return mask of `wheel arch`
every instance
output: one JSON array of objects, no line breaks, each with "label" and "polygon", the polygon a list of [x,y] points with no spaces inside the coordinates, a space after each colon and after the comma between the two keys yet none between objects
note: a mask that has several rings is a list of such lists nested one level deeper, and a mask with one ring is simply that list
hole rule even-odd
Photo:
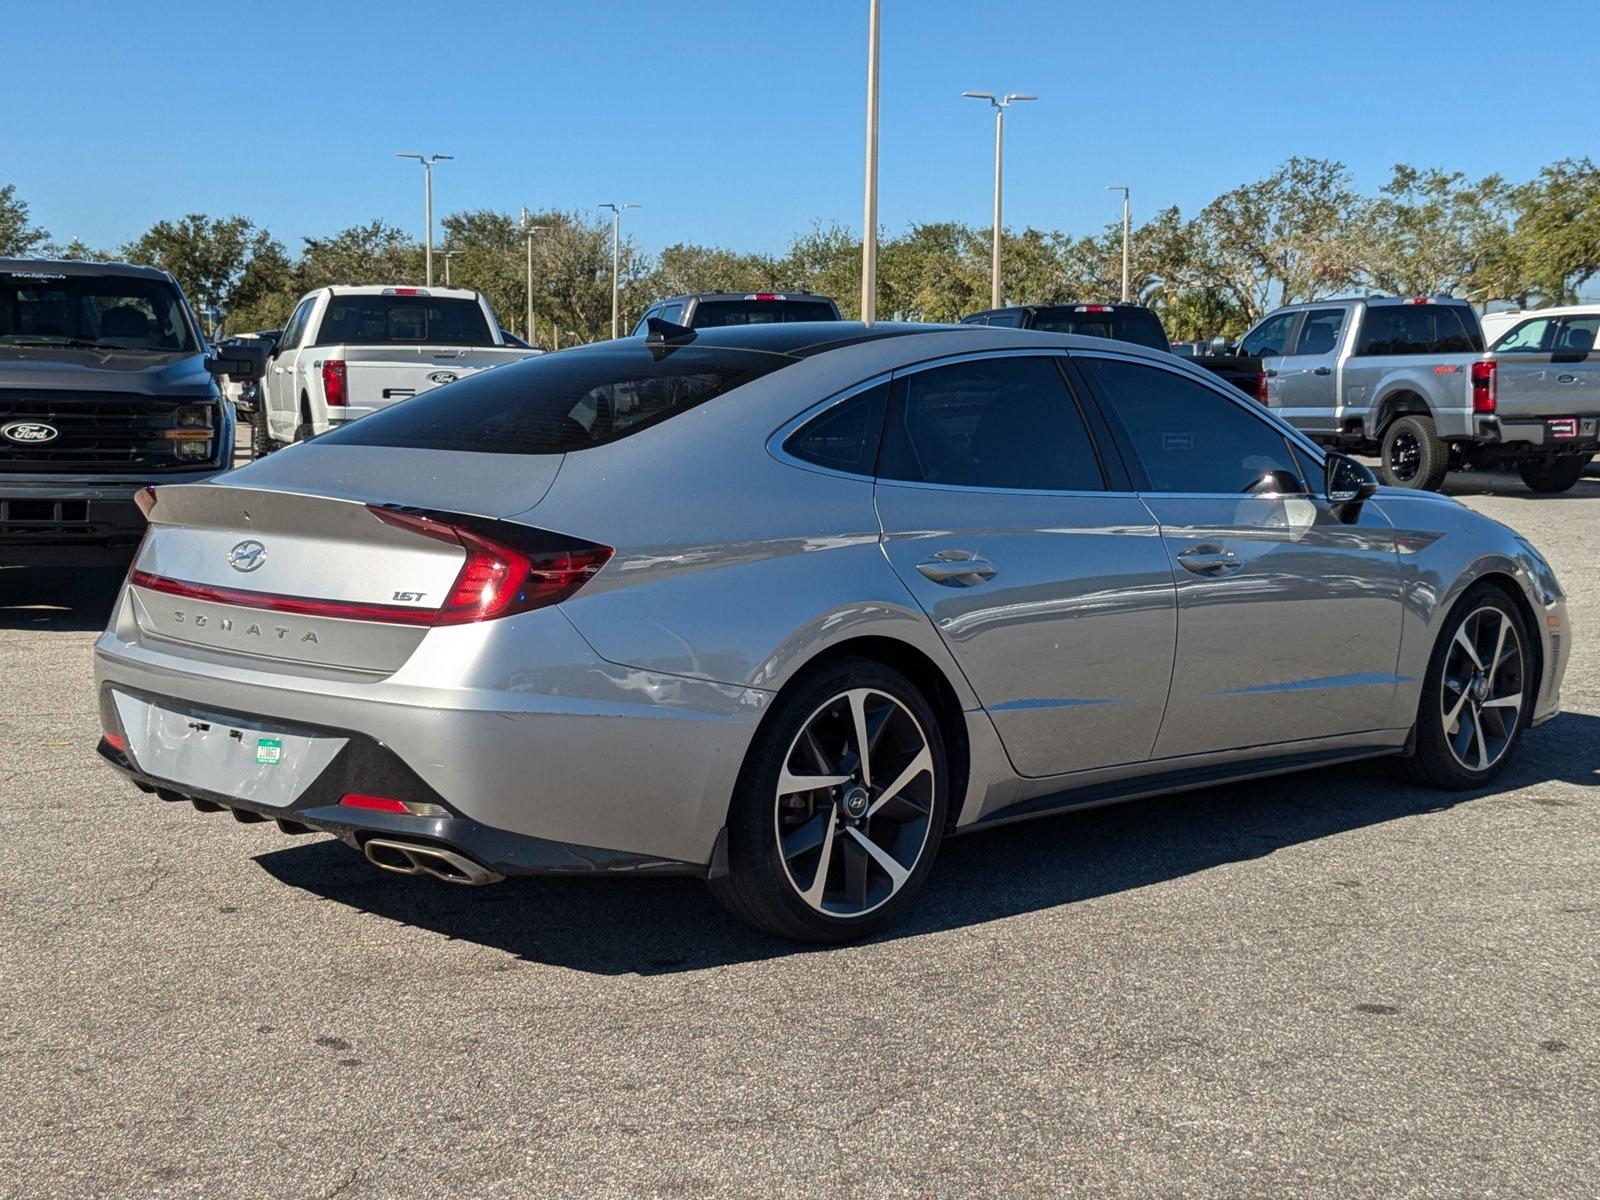
[{"label": "wheel arch", "polygon": [[[1500,590],[1524,619],[1529,632],[1529,640],[1535,679],[1534,695],[1536,704],[1545,684],[1545,652],[1540,617],[1520,582],[1512,573],[1495,568],[1485,571],[1470,582],[1468,588],[1481,584],[1488,584]],[[1452,602],[1452,608],[1460,598],[1459,594]]]},{"label": "wheel arch", "polygon": [[828,645],[789,673],[772,703],[768,704],[749,746],[756,747],[779,707],[775,700],[793,691],[819,671],[842,660],[855,658],[873,661],[900,673],[923,693],[934,713],[947,749],[949,792],[946,817],[946,832],[954,828],[964,807],[972,772],[972,747],[964,712],[955,683],[938,663],[920,648],[908,641],[881,635],[857,635]]},{"label": "wheel arch", "polygon": [[1373,438],[1381,440],[1390,425],[1401,416],[1408,415],[1432,416],[1433,412],[1425,397],[1408,383],[1402,382],[1390,388],[1379,400],[1375,408],[1375,417],[1370,433]]}]

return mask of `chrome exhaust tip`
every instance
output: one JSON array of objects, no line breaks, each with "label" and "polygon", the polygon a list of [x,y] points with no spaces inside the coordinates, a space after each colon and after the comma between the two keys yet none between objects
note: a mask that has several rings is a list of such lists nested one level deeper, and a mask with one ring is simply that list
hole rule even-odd
[{"label": "chrome exhaust tip", "polygon": [[385,838],[372,838],[363,843],[363,852],[369,861],[384,870],[407,875],[428,875],[447,882],[472,886],[479,886],[502,881],[503,876],[456,852],[430,845]]}]

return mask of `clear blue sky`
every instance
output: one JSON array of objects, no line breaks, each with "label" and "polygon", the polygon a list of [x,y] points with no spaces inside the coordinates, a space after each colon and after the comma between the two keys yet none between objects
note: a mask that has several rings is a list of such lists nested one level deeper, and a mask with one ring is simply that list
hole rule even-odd
[{"label": "clear blue sky", "polygon": [[[159,219],[193,211],[247,214],[297,250],[301,237],[380,217],[421,233],[421,169],[392,155],[399,149],[454,153],[436,172],[436,208],[590,207],[610,199],[643,203],[625,225],[651,251],[680,239],[775,251],[814,220],[860,225],[866,0],[606,0],[602,2],[257,4],[88,1],[6,6],[7,118],[0,130],[0,182],[16,182],[35,219],[58,237],[114,247]],[[1315,4],[1033,0],[883,0],[880,221],[893,232],[914,221],[957,218],[984,225],[990,212],[992,124],[986,107],[958,96],[963,89],[1036,91],[1040,102],[1015,108],[1007,126],[1006,223],[1091,232],[1119,215],[1107,182],[1133,186],[1136,217],[1175,202],[1190,213],[1223,188],[1261,176],[1292,153],[1339,158],[1372,190],[1396,160],[1524,179],[1557,157],[1600,153],[1592,113],[1592,37],[1600,23],[1594,0],[1522,6],[1461,0],[1361,0]]]}]

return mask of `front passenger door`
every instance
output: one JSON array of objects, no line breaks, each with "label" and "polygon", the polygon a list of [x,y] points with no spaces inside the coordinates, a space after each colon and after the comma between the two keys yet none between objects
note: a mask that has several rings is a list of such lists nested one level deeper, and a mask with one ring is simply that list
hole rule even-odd
[{"label": "front passenger door", "polygon": [[1394,713],[1402,614],[1401,581],[1395,530],[1372,504],[1344,516],[1334,512],[1307,478],[1321,468],[1242,395],[1237,399],[1176,369],[1112,356],[1074,353],[1113,424],[1143,500],[1158,520],[1177,580],[1178,646],[1170,699],[1154,753],[1163,758],[1318,739],[1410,725],[1410,715]]}]

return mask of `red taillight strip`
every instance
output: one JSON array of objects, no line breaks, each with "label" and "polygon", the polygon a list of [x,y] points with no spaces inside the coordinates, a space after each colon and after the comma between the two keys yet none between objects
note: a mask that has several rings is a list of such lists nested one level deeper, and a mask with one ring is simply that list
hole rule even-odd
[{"label": "red taillight strip", "polygon": [[437,613],[434,609],[307,598],[181,581],[135,569],[130,572],[129,582],[134,586],[168,595],[207,602],[253,608],[296,615],[390,623],[426,627],[434,625]]}]

